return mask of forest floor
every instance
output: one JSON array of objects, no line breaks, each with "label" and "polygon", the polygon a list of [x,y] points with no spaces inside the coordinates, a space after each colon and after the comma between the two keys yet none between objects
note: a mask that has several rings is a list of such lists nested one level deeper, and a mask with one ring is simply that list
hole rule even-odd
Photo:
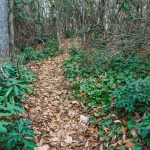
[{"label": "forest floor", "polygon": [[97,134],[97,130],[91,125],[87,128],[81,123],[82,119],[87,119],[83,117],[85,116],[83,109],[80,104],[76,99],[72,101],[68,100],[68,95],[71,91],[68,88],[70,83],[64,79],[63,66],[64,60],[70,55],[66,52],[63,54],[59,55],[54,58],[49,58],[40,62],[33,62],[29,64],[33,71],[38,74],[38,81],[35,83],[34,88],[36,92],[35,96],[29,97],[27,100],[27,106],[29,118],[30,118],[32,123],[32,127],[36,133],[35,140],[37,142],[38,146],[37,150],[88,150],[93,149],[93,146],[97,144],[96,138]]}]

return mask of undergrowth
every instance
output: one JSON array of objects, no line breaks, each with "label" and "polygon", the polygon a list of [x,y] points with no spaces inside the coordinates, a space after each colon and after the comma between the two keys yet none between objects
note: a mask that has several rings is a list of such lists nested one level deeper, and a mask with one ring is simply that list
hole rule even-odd
[{"label": "undergrowth", "polygon": [[53,57],[57,55],[58,53],[58,43],[54,40],[49,40],[51,41],[47,41],[44,45],[41,45],[41,49],[38,49],[38,45],[39,47],[40,45],[41,44],[37,45],[36,49],[33,49],[32,46],[30,46],[26,45],[22,47],[22,51],[20,55],[18,57],[21,63],[25,63],[31,61],[40,61],[44,59],[45,58],[49,57]]},{"label": "undergrowth", "polygon": [[[135,150],[141,150],[145,148],[145,146],[150,147],[150,108],[149,110],[150,102],[150,53],[148,52],[144,55],[138,55],[134,53],[127,55],[122,54],[117,52],[115,55],[110,54],[106,55],[108,51],[104,54],[105,50],[94,50],[93,52],[87,53],[82,51],[78,51],[75,47],[72,47],[70,51],[71,51],[72,55],[67,58],[64,63],[64,70],[67,79],[72,81],[72,85],[71,87],[73,90],[72,97],[76,98],[81,99],[85,109],[89,112],[88,110],[94,109],[88,116],[98,129],[99,137],[98,141],[102,142],[104,147],[110,150],[116,149],[120,149],[122,150],[131,148]],[[93,58],[91,60],[91,54]],[[95,106],[97,109],[95,110]]]},{"label": "undergrowth", "polygon": [[27,69],[20,65],[18,66],[10,64],[12,63],[3,64],[0,69],[4,72],[0,75],[0,149],[11,150],[33,150],[36,145],[32,138],[34,135],[34,133],[32,129],[30,129],[30,121],[22,117],[25,112],[25,111],[22,106],[24,100],[26,96],[27,96],[33,92],[32,89],[31,83],[32,83],[36,80],[36,76],[32,73],[30,69]]},{"label": "undergrowth", "polygon": [[37,47],[37,49],[34,49],[30,46],[23,46],[21,54],[18,55],[16,59],[17,61],[16,65],[11,63],[6,63],[2,64],[0,72],[0,149],[7,150],[32,150],[36,147],[36,143],[33,140],[34,135],[34,131],[30,128],[30,121],[27,119],[23,117],[25,112],[24,108],[23,110],[23,105],[25,98],[33,93],[32,88],[32,83],[36,81],[36,76],[32,71],[31,69],[24,68],[24,64],[29,62],[32,61],[39,61],[45,58],[50,56],[51,57],[55,56],[58,52],[58,46],[57,42],[53,40],[54,41],[49,41],[45,43],[45,46],[40,51]]}]

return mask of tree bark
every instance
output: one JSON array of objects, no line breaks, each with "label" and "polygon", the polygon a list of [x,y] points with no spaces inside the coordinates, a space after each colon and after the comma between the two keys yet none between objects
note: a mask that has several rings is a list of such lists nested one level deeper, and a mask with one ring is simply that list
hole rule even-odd
[{"label": "tree bark", "polygon": [[57,32],[57,36],[58,44],[60,46],[58,46],[60,50],[61,46],[61,33],[62,35],[61,31],[62,33],[61,29],[61,25],[59,15],[58,11],[56,14],[56,22]]},{"label": "tree bark", "polygon": [[9,55],[9,42],[8,27],[8,1],[6,0],[0,0],[0,57],[8,57]]},{"label": "tree bark", "polygon": [[13,11],[14,7],[14,0],[10,0],[9,3],[9,11],[10,9],[9,14],[9,30],[10,44],[10,52],[12,60],[13,62],[14,60],[15,54],[15,50],[14,35],[14,15]]}]

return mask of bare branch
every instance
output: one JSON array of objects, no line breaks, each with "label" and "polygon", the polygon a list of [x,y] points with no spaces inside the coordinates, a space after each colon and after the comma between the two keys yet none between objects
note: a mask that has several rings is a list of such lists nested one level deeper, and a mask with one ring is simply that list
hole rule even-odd
[{"label": "bare branch", "polygon": [[0,73],[8,83],[9,79],[8,77],[4,72],[2,67],[0,67]]}]

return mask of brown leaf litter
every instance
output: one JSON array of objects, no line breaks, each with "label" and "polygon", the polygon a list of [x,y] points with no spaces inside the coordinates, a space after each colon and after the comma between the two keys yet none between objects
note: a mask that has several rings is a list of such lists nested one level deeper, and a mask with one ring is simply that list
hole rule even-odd
[{"label": "brown leaf litter", "polygon": [[62,68],[63,62],[69,55],[68,53],[64,53],[54,58],[49,58],[41,62],[33,62],[29,64],[33,71],[38,74],[38,81],[35,83],[34,88],[37,94],[35,96],[27,98],[27,103],[26,107],[28,110],[28,114],[30,119],[32,123],[32,127],[35,132],[36,136],[35,135],[35,140],[38,145],[37,150],[93,150],[98,145],[99,148],[101,143],[97,143],[97,135],[93,131],[94,127],[90,127],[86,128],[82,125],[80,121],[80,116],[82,111],[80,104],[75,100],[71,102],[67,98],[70,91],[66,89],[69,85],[69,82],[64,79]]}]

